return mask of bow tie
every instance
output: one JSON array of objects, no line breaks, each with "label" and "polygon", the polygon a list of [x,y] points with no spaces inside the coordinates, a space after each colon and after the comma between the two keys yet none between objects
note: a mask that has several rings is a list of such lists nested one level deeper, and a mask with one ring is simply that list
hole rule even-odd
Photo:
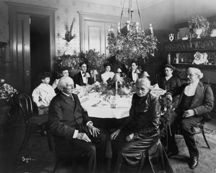
[{"label": "bow tie", "polygon": [[86,72],[82,72],[84,78],[85,76],[86,78]]}]

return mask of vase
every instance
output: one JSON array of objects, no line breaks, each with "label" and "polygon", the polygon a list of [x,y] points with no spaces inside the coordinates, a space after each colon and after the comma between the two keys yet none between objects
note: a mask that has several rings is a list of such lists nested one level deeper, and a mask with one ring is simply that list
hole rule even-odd
[{"label": "vase", "polygon": [[216,35],[216,29],[213,29],[210,35],[211,37],[215,37]]},{"label": "vase", "polygon": [[9,117],[9,112],[11,108],[11,106],[1,106],[0,109],[0,125],[5,125],[6,124]]},{"label": "vase", "polygon": [[202,38],[200,37],[203,31],[203,28],[197,28],[196,27],[195,32],[197,35],[197,39]]}]

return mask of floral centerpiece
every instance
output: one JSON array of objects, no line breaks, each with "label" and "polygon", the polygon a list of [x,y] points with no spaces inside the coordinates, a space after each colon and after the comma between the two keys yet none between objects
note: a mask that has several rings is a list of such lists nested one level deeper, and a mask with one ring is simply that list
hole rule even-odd
[{"label": "floral centerpiece", "polygon": [[0,88],[0,106],[10,106],[12,97],[16,94],[18,94],[17,90],[15,89],[10,85],[6,83],[5,84],[3,79],[0,81],[2,82]]},{"label": "floral centerpiece", "polygon": [[207,19],[201,16],[197,15],[198,16],[193,17],[188,21],[189,31],[191,35],[195,33],[198,35],[197,38],[200,38],[200,36],[203,32],[203,34],[207,34],[207,33],[209,29],[210,24]]},{"label": "floral centerpiece", "polygon": [[128,25],[118,31],[116,35],[115,35],[114,31],[111,27],[108,33],[108,44],[107,48],[111,54],[111,55],[116,56],[117,60],[127,65],[130,65],[132,61],[137,61],[144,60],[148,55],[148,53],[153,53],[154,50],[157,49],[157,45],[158,41],[156,37],[154,36],[153,31],[150,35],[146,35],[144,31],[140,28],[139,28],[137,23],[133,23],[131,22],[126,24]]}]

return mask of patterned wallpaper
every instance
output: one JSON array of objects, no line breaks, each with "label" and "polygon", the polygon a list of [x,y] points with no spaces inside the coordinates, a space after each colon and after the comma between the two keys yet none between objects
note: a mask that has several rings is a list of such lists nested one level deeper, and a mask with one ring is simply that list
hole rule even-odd
[{"label": "patterned wallpaper", "polygon": [[[25,4],[36,5],[40,6],[57,8],[55,15],[55,32],[56,50],[56,54],[57,56],[62,55],[65,51],[69,54],[71,54],[75,51],[79,52],[80,51],[79,28],[79,14],[76,12],[80,11],[88,13],[106,14],[111,15],[119,16],[120,17],[121,12],[121,8],[111,6],[107,6],[96,4],[83,2],[78,0],[7,0],[5,1],[20,3]],[[0,0],[0,41],[7,42],[8,42],[9,38],[8,17],[8,7],[4,0]],[[66,31],[65,26],[66,23],[70,26],[72,21],[75,16],[76,20],[73,29],[72,34],[76,34],[76,38],[68,42],[63,39]],[[124,12],[124,16],[127,17],[127,9],[125,9]],[[136,20],[137,16],[138,15],[134,13],[134,17]]]}]

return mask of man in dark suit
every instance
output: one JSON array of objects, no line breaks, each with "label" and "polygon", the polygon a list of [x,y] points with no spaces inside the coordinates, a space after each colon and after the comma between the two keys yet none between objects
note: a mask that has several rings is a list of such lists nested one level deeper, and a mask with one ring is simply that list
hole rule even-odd
[{"label": "man in dark suit", "polygon": [[54,137],[56,154],[57,160],[63,162],[67,162],[73,160],[77,160],[81,156],[87,157],[86,162],[86,171],[94,173],[96,166],[96,146],[97,148],[97,155],[99,152],[101,157],[100,161],[105,159],[106,135],[99,129],[93,126],[93,123],[86,112],[81,105],[77,95],[72,93],[74,86],[73,80],[69,77],[62,77],[59,82],[58,87],[60,91],[53,99],[50,104],[49,115],[49,121],[50,129]]},{"label": "man in dark suit", "polygon": [[171,126],[172,135],[168,135],[168,150],[167,154],[169,158],[170,157],[178,154],[178,148],[175,141],[175,133],[176,129],[175,128],[179,126],[180,130],[183,135],[184,139],[189,151],[190,157],[190,161],[189,166],[191,169],[195,169],[197,167],[198,163],[199,151],[198,151],[194,137],[193,127],[197,125],[201,121],[207,117],[209,112],[213,109],[214,105],[214,96],[211,88],[209,85],[205,85],[199,80],[203,77],[203,73],[199,69],[190,67],[187,73],[189,84],[184,84],[178,88],[175,89],[172,94],[174,96],[180,94],[179,106],[175,109],[176,114],[173,118]]},{"label": "man in dark suit", "polygon": [[94,82],[93,76],[92,78],[89,73],[87,71],[87,64],[83,62],[81,63],[80,64],[81,71],[75,75],[73,77],[74,83],[80,86],[86,86],[88,84],[93,84]]}]

